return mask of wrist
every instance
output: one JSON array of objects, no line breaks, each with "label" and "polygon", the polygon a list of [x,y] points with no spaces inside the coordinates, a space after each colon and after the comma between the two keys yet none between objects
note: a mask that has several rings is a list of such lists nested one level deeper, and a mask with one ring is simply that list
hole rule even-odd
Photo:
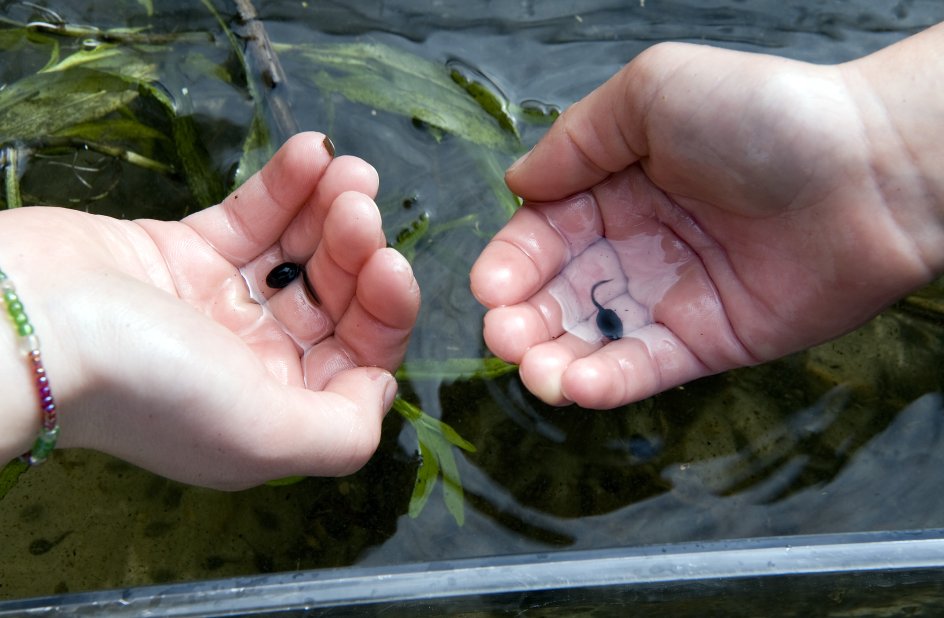
[{"label": "wrist", "polygon": [[897,223],[912,241],[931,278],[944,274],[944,117],[944,96],[938,86],[944,77],[944,23],[868,56],[840,66],[860,109],[868,147],[872,149],[872,162],[876,186]]},{"label": "wrist", "polygon": [[55,430],[55,408],[38,345],[38,339],[32,332],[32,327],[13,282],[5,272],[0,269],[0,312],[0,323],[0,347],[0,387],[6,395],[0,421],[0,465],[30,450],[45,424],[41,408],[47,409],[46,428]]},{"label": "wrist", "polygon": [[[44,212],[49,209],[29,207],[0,213],[0,268],[8,278],[0,287],[0,292],[12,292],[16,297],[4,296],[0,318],[0,385],[5,395],[0,415],[0,458],[5,462],[31,451],[36,456],[37,438],[42,435],[48,440],[56,429],[61,403],[65,409],[74,407],[74,398],[68,395],[80,391],[82,377],[87,369],[66,343],[72,342],[69,311],[63,311],[68,295],[69,279],[74,279],[74,273],[64,272],[55,265],[71,262],[57,259],[43,244],[42,239],[55,239]],[[27,324],[31,333],[16,324],[10,310],[12,304],[14,314]]]}]

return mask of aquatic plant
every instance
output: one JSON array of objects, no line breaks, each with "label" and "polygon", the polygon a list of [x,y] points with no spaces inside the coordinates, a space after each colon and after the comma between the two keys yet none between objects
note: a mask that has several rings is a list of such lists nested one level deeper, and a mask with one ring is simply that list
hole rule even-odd
[{"label": "aquatic plant", "polygon": [[[278,55],[291,56],[303,69],[290,78],[313,86],[326,97],[339,96],[366,109],[404,116],[442,140],[447,134],[467,143],[497,206],[497,221],[504,221],[520,204],[501,182],[504,167],[495,154],[514,155],[521,149],[514,112],[523,112],[530,123],[541,116],[512,106],[482,77],[464,67],[442,65],[380,42],[286,44],[270,41],[249,0],[234,0],[239,18],[238,33],[210,0],[202,0],[202,6],[217,24],[220,33],[198,31],[162,33],[150,27],[104,29],[93,25],[70,23],[53,10],[32,5],[33,17],[21,21],[0,16],[0,52],[23,59],[21,72],[0,90],[0,164],[3,186],[1,207],[13,208],[40,201],[57,201],[45,195],[24,195],[23,174],[47,158],[73,155],[72,172],[89,193],[85,198],[59,197],[67,205],[89,209],[89,203],[106,199],[118,181],[94,189],[84,175],[98,169],[78,162],[90,153],[187,186],[190,204],[161,216],[178,217],[218,202],[231,189],[252,175],[298,127],[280,85],[287,80]],[[453,449],[475,452],[475,447],[448,425],[401,397],[393,407],[415,430],[420,461],[409,513],[415,517],[422,511],[439,479],[443,480],[445,506],[460,525],[463,521],[463,492]],[[249,120],[243,127],[239,163],[228,173],[219,168],[194,116],[200,85],[221,84],[244,91],[250,107]],[[412,360],[396,372],[399,381],[494,379],[516,368],[495,358]],[[441,234],[466,226],[485,236],[478,213],[436,223],[425,210],[396,235],[391,245],[412,261]],[[16,461],[0,471],[0,499],[12,488],[25,468]],[[149,0],[139,1],[149,19],[155,14]],[[289,483],[298,479],[283,479],[272,484]]]}]

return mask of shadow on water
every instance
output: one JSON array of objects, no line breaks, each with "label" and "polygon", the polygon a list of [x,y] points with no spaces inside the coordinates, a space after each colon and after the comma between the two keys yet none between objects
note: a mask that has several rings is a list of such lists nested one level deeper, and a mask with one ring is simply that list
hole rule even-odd
[{"label": "shadow on water", "polygon": [[[381,564],[568,548],[595,548],[744,537],[944,526],[940,487],[944,412],[941,401],[944,330],[940,311],[944,290],[940,282],[836,342],[769,364],[707,378],[620,410],[605,412],[549,408],[529,396],[513,373],[490,379],[416,378],[402,383],[403,395],[449,425],[478,448],[474,454],[454,449],[465,495],[465,525],[459,528],[437,489],[417,519],[407,514],[419,463],[414,430],[395,414],[388,415],[380,451],[362,471],[345,479],[309,479],[297,484],[228,494],[181,486],[101,455],[65,451],[27,475],[0,501],[0,598],[159,582],[354,564]],[[543,133],[549,120],[528,115],[527,109],[565,108],[646,47],[663,39],[703,42],[821,62],[843,61],[877,49],[944,18],[940,2],[776,2],[763,0],[717,3],[595,1],[591,2],[439,2],[434,10],[414,2],[268,2],[259,8],[272,41],[286,45],[383,44],[460,73],[494,95],[509,118],[504,145],[486,146],[445,133],[417,118],[318,88],[327,74],[287,47],[280,53],[299,126],[328,132],[342,154],[356,154],[376,165],[382,180],[379,198],[389,239],[423,221],[431,230],[408,248],[425,300],[407,361],[439,362],[485,356],[481,335],[482,310],[468,291],[468,271],[477,253],[507,218],[512,198],[501,189],[501,170]],[[106,28],[149,25],[152,33],[196,32],[152,56],[165,93],[193,108],[190,119],[209,171],[227,185],[236,172],[254,113],[241,70],[213,17],[196,2],[157,8],[150,17],[143,3],[49,3],[66,22]],[[121,217],[177,218],[201,205],[182,173],[160,174],[70,143],[18,142],[31,156],[19,179],[25,202],[65,205]],[[0,29],[0,84],[11,84],[39,70],[49,59],[50,39],[70,53],[84,43],[41,31],[19,39]],[[161,137],[147,138],[149,157],[175,164],[174,121],[154,97],[141,97],[130,105]],[[0,2],[0,15],[22,22],[50,17],[25,2]],[[230,24],[236,9],[219,4]]]}]

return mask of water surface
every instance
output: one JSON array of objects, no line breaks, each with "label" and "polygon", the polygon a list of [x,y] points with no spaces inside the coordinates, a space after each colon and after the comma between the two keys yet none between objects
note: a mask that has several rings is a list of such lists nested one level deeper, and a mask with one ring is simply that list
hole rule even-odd
[{"label": "water surface", "polygon": [[[610,413],[546,407],[528,395],[514,374],[488,380],[418,379],[401,383],[403,394],[477,446],[474,455],[455,450],[466,498],[464,526],[458,527],[437,490],[418,519],[406,514],[418,463],[415,432],[394,413],[387,418],[381,450],[360,473],[345,479],[309,479],[297,485],[224,493],[178,485],[102,455],[65,451],[29,474],[0,502],[0,598],[352,564],[384,564],[507,553],[797,534],[944,527],[944,412],[941,399],[944,358],[943,288],[939,283],[836,342],[762,366],[708,378]],[[818,62],[851,60],[943,19],[944,6],[939,2],[682,2],[554,1],[328,2],[260,1],[260,12],[273,42],[288,44],[380,43],[477,78],[512,107],[527,102],[564,109],[649,45],[666,40],[700,42]],[[298,126],[328,132],[340,153],[360,155],[377,166],[382,179],[379,200],[390,239],[426,214],[436,233],[420,239],[410,255],[425,298],[419,327],[409,349],[408,362],[483,357],[482,311],[468,291],[468,270],[477,253],[508,216],[508,196],[497,188],[501,170],[540,136],[547,124],[513,115],[521,140],[489,148],[442,133],[410,118],[322,91],[311,65],[300,54],[280,53]],[[253,112],[244,82],[207,78],[206,66],[220,65],[240,74],[218,24],[198,2],[161,3],[150,18],[143,4],[87,1],[47,5],[69,22],[108,28],[151,24],[153,31],[210,33],[171,45],[159,68],[164,89],[192,107],[197,133],[211,167],[227,181],[234,174]],[[29,160],[21,181],[26,198],[119,216],[176,218],[200,206],[190,187],[178,177],[154,174],[85,149],[65,148]],[[0,84],[12,83],[44,66],[46,47],[25,42],[0,52]],[[22,21],[37,18],[36,10],[22,3],[0,2],[0,14]],[[155,126],[169,133],[173,129],[152,104]],[[230,20],[235,8],[218,4]]]}]

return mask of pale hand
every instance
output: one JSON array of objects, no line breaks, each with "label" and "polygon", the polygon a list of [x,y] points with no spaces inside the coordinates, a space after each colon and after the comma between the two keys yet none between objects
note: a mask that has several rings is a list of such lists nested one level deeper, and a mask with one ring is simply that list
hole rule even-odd
[{"label": "pale hand", "polygon": [[[775,358],[837,336],[865,322],[889,303],[943,272],[942,188],[923,181],[935,175],[910,151],[892,113],[880,106],[872,78],[879,61],[824,67],[772,57],[679,44],[652,47],[603,86],[565,112],[532,151],[507,172],[509,187],[528,201],[485,249],[471,272],[472,293],[488,308],[484,329],[485,342],[497,356],[519,365],[523,383],[549,404],[611,409],[706,375]],[[593,321],[600,310],[590,299],[593,284],[613,279],[595,290],[596,299],[623,319],[623,336],[611,342]]]},{"label": "pale hand", "polygon": [[[13,277],[42,342],[43,356],[59,405],[62,429],[59,445],[98,449],[180,481],[232,490],[291,475],[338,475],[353,472],[367,461],[378,445],[381,423],[397,389],[391,373],[401,362],[419,308],[419,292],[407,260],[387,247],[374,198],[379,183],[374,168],[354,157],[333,158],[321,134],[295,135],[262,170],[220,204],[176,222],[116,220],[63,209],[23,208],[0,216],[0,246],[5,270]],[[303,265],[317,301],[306,290],[303,276],[278,291],[266,287],[265,276],[273,266],[286,261]],[[39,426],[35,404],[25,418],[27,447]]]}]

